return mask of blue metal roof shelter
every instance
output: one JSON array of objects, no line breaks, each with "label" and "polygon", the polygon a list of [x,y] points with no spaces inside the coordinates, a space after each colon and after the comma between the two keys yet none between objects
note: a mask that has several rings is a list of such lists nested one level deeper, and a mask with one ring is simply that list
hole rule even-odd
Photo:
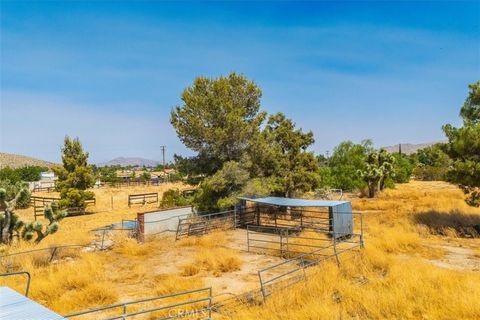
[{"label": "blue metal roof shelter", "polygon": [[0,289],[0,319],[3,320],[62,320],[65,318],[22,295],[10,288],[1,286]]},{"label": "blue metal roof shelter", "polygon": [[332,207],[347,203],[351,203],[348,201],[343,201],[321,200],[317,200],[301,199],[291,198],[275,197],[253,198],[241,197],[238,199],[247,201],[252,202],[269,205],[273,205],[287,207]]},{"label": "blue metal roof shelter", "polygon": [[[351,201],[314,200],[277,197],[249,198],[247,197],[240,197],[241,206],[240,215],[240,225],[271,225],[277,227],[296,228],[309,228],[318,231],[328,233],[335,238],[339,238],[353,234],[353,218]],[[306,208],[327,208],[328,212],[319,210],[305,209]],[[255,204],[253,208],[246,205],[247,201]]]}]

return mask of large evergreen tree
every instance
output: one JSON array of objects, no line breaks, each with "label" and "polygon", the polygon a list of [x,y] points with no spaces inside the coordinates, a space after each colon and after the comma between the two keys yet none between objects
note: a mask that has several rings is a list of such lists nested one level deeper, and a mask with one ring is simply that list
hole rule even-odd
[{"label": "large evergreen tree", "polygon": [[236,197],[240,195],[266,195],[272,193],[291,196],[298,191],[302,192],[312,190],[318,183],[318,164],[313,154],[306,150],[314,141],[312,132],[305,133],[300,129],[295,128],[295,124],[281,113],[271,116],[262,131],[261,127],[266,117],[266,113],[260,111],[260,103],[261,91],[254,83],[243,76],[233,73],[228,76],[212,79],[201,77],[195,79],[193,85],[185,90],[182,95],[183,105],[175,108],[171,115],[171,122],[183,143],[189,148],[197,152],[196,156],[192,158],[176,157],[176,162],[182,172],[190,177],[199,177],[201,182],[194,203],[201,210],[206,210],[230,207],[237,201]]},{"label": "large evergreen tree", "polygon": [[177,157],[177,161],[182,164],[182,168],[190,174],[198,174],[211,175],[221,168],[226,161],[239,161],[249,146],[253,137],[259,133],[260,126],[265,118],[265,113],[260,111],[261,90],[255,83],[249,80],[244,76],[233,73],[225,77],[213,78],[200,77],[196,78],[191,86],[185,89],[181,96],[184,105],[176,107],[171,114],[171,122],[182,142],[190,149],[197,152],[197,156],[191,159],[184,159]]},{"label": "large evergreen tree", "polygon": [[449,155],[453,162],[451,168],[447,174],[447,178],[450,182],[458,184],[464,191],[467,195],[467,203],[473,206],[480,206],[480,80],[469,86],[470,90],[465,102],[461,109],[460,114],[463,120],[463,127],[456,128],[449,124],[445,125],[443,129],[449,141],[445,146],[445,152]]},{"label": "large evergreen tree", "polygon": [[60,192],[61,198],[60,205],[63,207],[76,207],[85,208],[85,200],[89,200],[94,198],[94,193],[85,190],[94,186],[95,181],[91,166],[88,165],[88,161],[89,153],[84,151],[80,141],[78,138],[72,139],[66,136],[64,141],[64,145],[62,149],[62,160],[63,166],[55,166],[53,170],[58,178],[56,185],[56,187]]},{"label": "large evergreen tree", "polygon": [[[318,167],[318,162],[313,153],[306,150],[314,143],[313,132],[304,132],[300,129],[296,129],[293,121],[287,118],[282,113],[278,113],[270,116],[267,124],[262,134],[265,138],[267,145],[270,149],[267,161],[263,163],[263,169],[267,176],[274,177],[276,182],[278,192],[287,197],[293,197],[296,192],[312,191],[319,184]],[[255,158],[254,154],[251,158]]]}]

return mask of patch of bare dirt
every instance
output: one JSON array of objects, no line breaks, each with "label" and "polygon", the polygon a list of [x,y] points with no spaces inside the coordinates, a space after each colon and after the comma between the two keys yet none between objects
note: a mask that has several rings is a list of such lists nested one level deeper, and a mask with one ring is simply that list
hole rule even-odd
[{"label": "patch of bare dirt", "polygon": [[480,258],[476,256],[473,250],[469,248],[449,245],[438,245],[438,247],[446,251],[446,255],[440,259],[428,259],[431,263],[439,267],[455,270],[463,270],[480,271]]}]

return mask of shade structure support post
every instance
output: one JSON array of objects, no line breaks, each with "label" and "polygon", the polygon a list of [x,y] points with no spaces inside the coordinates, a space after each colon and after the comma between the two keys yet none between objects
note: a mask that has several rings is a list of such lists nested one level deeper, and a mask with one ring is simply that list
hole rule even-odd
[{"label": "shade structure support post", "polygon": [[340,267],[340,263],[337,250],[336,245],[337,244],[336,239],[336,235],[337,234],[333,233],[333,248],[336,261],[338,267],[339,265]]},{"label": "shade structure support post", "polygon": [[360,236],[360,247],[363,248],[364,248],[364,238],[363,221],[363,213],[360,213],[360,227],[361,231]]}]

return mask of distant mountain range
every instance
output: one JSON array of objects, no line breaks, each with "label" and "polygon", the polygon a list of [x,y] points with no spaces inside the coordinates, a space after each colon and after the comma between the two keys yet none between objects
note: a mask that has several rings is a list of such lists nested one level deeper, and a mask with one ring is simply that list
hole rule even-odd
[{"label": "distant mountain range", "polygon": [[155,160],[153,160],[137,157],[118,157],[116,158],[111,160],[107,162],[99,163],[98,162],[97,166],[110,166],[114,165],[127,166],[150,167],[154,167],[160,164],[160,162]]},{"label": "distant mountain range", "polygon": [[[401,144],[401,150],[403,154],[405,154],[409,155],[414,153],[418,151],[417,150],[425,148],[433,145],[437,143],[446,142],[444,141],[435,141],[437,142],[432,142],[417,144],[411,144],[409,143]],[[399,150],[399,144],[395,144],[397,145],[383,147],[381,147],[391,153],[397,153]]]},{"label": "distant mountain range", "polygon": [[[17,168],[32,165],[50,167],[56,164],[54,163],[37,159],[32,157],[14,154],[0,152],[0,168],[8,167]],[[160,164],[160,161],[152,160],[139,157],[118,157],[107,162],[98,163],[97,166],[105,166],[118,165],[123,166],[154,167]],[[401,145],[402,153],[409,155],[416,152],[417,150],[428,147],[440,142],[445,142],[443,141],[431,142],[418,144],[402,143]],[[399,151],[399,144],[395,144],[397,145],[381,147],[392,153]]]},{"label": "distant mountain range", "polygon": [[37,159],[32,157],[21,155],[6,153],[0,153],[0,168],[8,167],[13,168],[18,168],[26,166],[33,166],[52,167],[55,163]]}]

